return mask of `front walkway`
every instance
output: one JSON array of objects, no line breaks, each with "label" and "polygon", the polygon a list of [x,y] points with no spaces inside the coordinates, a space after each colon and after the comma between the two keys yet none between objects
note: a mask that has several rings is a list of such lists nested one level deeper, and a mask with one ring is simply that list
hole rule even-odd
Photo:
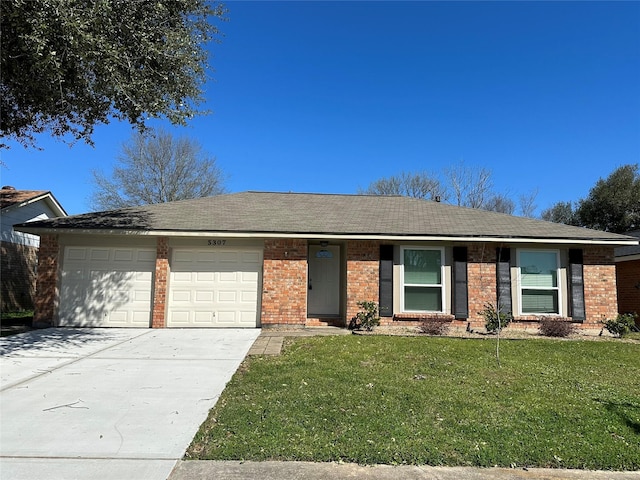
[{"label": "front walkway", "polygon": [[349,335],[353,332],[344,328],[336,327],[306,327],[294,329],[272,328],[262,329],[261,333],[249,351],[247,355],[280,355],[285,337],[303,337],[318,336],[341,335]]}]

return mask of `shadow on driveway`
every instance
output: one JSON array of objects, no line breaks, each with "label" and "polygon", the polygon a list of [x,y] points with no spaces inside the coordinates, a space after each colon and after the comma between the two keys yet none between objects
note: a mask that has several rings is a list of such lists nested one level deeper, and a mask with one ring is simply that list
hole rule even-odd
[{"label": "shadow on driveway", "polygon": [[48,328],[0,338],[0,356],[30,356],[50,353],[58,355],[69,351],[73,348],[81,346],[99,348],[101,344],[111,343],[120,339],[125,340],[131,335],[122,336],[118,331],[106,329],[88,328]]}]

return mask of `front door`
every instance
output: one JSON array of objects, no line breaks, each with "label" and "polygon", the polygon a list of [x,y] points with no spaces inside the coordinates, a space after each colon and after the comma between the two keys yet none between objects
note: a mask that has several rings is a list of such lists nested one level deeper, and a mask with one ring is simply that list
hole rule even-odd
[{"label": "front door", "polygon": [[309,245],[309,258],[308,263],[309,267],[308,284],[308,304],[307,311],[309,317],[335,316],[339,316],[340,310],[340,247],[333,245],[324,246],[316,245]]}]

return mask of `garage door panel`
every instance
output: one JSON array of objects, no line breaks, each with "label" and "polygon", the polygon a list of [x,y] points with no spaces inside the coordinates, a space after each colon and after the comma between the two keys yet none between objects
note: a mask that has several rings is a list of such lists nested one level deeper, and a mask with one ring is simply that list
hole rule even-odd
[{"label": "garage door panel", "polygon": [[237,281],[239,272],[233,271],[221,271],[219,274],[219,278],[220,282],[229,282],[234,283]]},{"label": "garage door panel", "polygon": [[194,298],[195,296],[194,301],[197,303],[207,303],[212,304],[214,300],[214,292],[210,290],[197,290],[193,293],[195,293]]},{"label": "garage door panel", "polygon": [[213,282],[215,278],[215,274],[212,272],[196,272],[195,275],[195,281],[198,282]]},{"label": "garage door panel", "polygon": [[65,251],[61,281],[59,320],[61,325],[74,326],[148,327],[150,323],[153,275],[155,268],[155,249],[120,248],[106,247],[67,247]]},{"label": "garage door panel", "polygon": [[110,256],[109,253],[110,253],[110,249],[104,248],[106,249],[91,248],[93,249],[90,249],[89,258],[92,261],[108,261]]},{"label": "garage door panel", "polygon": [[[251,251],[227,249],[204,250],[200,249],[174,249],[171,258],[171,275],[169,286],[168,327],[253,327],[257,326],[258,310],[258,288],[262,266],[262,251]],[[251,260],[246,263],[245,258]]]},{"label": "garage door panel", "polygon": [[225,291],[223,290],[218,292],[218,301],[221,303],[235,303],[237,299],[237,295],[235,291]]}]

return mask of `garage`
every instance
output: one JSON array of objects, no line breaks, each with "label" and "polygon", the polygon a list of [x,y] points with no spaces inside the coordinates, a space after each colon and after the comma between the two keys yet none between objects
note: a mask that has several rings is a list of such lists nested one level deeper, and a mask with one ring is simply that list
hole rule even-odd
[{"label": "garage", "polygon": [[258,323],[258,305],[262,266],[262,250],[253,248],[231,248],[220,247],[213,249],[174,248],[171,254],[167,327],[197,327],[201,328],[222,327],[238,327],[255,328]]},{"label": "garage", "polygon": [[61,279],[59,318],[59,326],[124,327],[139,327],[148,328],[150,324],[152,301],[153,273],[155,269],[156,250],[151,248],[68,246],[64,248],[64,258]]}]

